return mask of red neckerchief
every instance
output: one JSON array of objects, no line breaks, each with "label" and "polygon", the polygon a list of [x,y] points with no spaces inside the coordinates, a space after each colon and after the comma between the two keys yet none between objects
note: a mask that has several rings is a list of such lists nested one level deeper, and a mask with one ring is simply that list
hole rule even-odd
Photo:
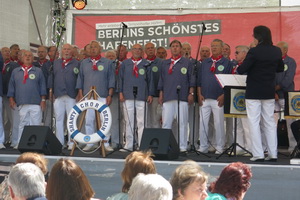
[{"label": "red neckerchief", "polygon": [[72,58],[66,59],[62,58],[62,68],[64,69],[67,64],[72,60]]},{"label": "red neckerchief", "polygon": [[143,58],[134,59],[136,58],[131,57],[133,63],[134,63],[133,70],[133,74],[137,79],[138,77],[138,71],[137,62],[141,60]]},{"label": "red neckerchief", "polygon": [[6,72],[6,67],[11,61],[12,60],[7,60],[6,62],[5,60],[2,70],[2,74],[5,74]]},{"label": "red neckerchief", "polygon": [[151,62],[152,60],[153,62],[156,58],[156,56],[155,56],[151,58],[147,57],[146,59]]},{"label": "red neckerchief", "polygon": [[215,64],[223,58],[223,55],[221,55],[217,57],[216,58],[212,56],[211,57],[211,58],[213,62],[213,63],[210,69],[211,72],[215,73],[216,68]]},{"label": "red neckerchief", "polygon": [[96,56],[98,57],[91,57],[91,62],[92,60],[93,65],[92,69],[95,71],[98,70],[97,67],[97,62],[101,59],[101,55]]},{"label": "red neckerchief", "polygon": [[19,60],[18,61],[17,63],[21,66],[23,65],[23,62]]},{"label": "red neckerchief", "polygon": [[45,60],[41,62],[39,59],[39,62],[38,62],[41,67],[44,65],[42,64],[44,64],[49,60],[45,59],[43,59]]},{"label": "red neckerchief", "polygon": [[171,62],[168,72],[170,74],[172,74],[173,68],[175,64],[176,60],[177,62],[181,57],[181,55],[176,56],[178,57],[171,57]]},{"label": "red neckerchief", "polygon": [[27,80],[29,76],[28,73],[29,69],[33,68],[32,67],[32,65],[28,66],[22,65],[22,69],[24,72],[23,80],[23,84],[27,83],[26,82],[26,78]]},{"label": "red neckerchief", "polygon": [[115,70],[115,74],[118,75],[121,64],[124,60],[123,58],[122,60],[118,60],[117,65]]},{"label": "red neckerchief", "polygon": [[244,62],[240,62],[235,66],[234,66],[232,70],[232,74],[236,74],[237,68]]},{"label": "red neckerchief", "polygon": [[286,56],[287,58],[287,53],[286,55],[282,56],[282,60],[285,60]]},{"label": "red neckerchief", "polygon": [[14,59],[11,57],[10,56],[10,60],[14,62],[18,63],[18,59]]},{"label": "red neckerchief", "polygon": [[51,62],[54,62],[55,59],[50,59]]}]

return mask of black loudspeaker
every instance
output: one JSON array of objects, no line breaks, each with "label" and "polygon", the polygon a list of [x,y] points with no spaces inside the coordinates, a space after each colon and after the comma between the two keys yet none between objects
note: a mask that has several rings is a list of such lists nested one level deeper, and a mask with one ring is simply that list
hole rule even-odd
[{"label": "black loudspeaker", "polygon": [[142,140],[141,141],[140,150],[151,150],[154,155],[155,155],[155,159],[170,160],[179,158],[178,157],[180,152],[178,146],[171,129],[150,128],[145,128],[143,132]]},{"label": "black loudspeaker", "polygon": [[26,152],[36,152],[45,154],[50,155],[60,154],[62,150],[62,145],[56,137],[48,126],[25,126],[18,146],[18,149],[21,153]]}]

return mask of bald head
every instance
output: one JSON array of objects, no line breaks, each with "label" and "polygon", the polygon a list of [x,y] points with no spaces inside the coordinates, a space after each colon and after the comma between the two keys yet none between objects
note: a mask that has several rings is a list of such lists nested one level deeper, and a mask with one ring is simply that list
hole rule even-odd
[{"label": "bald head", "polygon": [[276,46],[280,48],[282,53],[282,57],[283,56],[287,55],[288,49],[288,43],[283,41],[279,41],[281,42],[278,42]]}]

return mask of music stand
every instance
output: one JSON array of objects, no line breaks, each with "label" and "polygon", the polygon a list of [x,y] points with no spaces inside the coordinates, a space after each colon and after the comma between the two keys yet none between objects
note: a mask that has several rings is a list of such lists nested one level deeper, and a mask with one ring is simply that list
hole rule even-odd
[{"label": "music stand", "polygon": [[[289,92],[285,93],[285,101],[284,118],[287,119],[300,119],[300,111],[299,107],[300,103],[300,91],[292,91],[294,92]],[[292,153],[291,152],[290,158],[295,158],[299,157],[300,153],[300,143],[298,140],[295,148]]]},{"label": "music stand", "polygon": [[216,159],[218,159],[223,155],[229,152],[228,156],[237,156],[236,152],[236,148],[239,147],[240,148],[251,155],[252,155],[251,152],[246,149],[239,144],[237,142],[237,118],[246,117],[245,96],[246,76],[244,75],[217,74],[216,74],[216,77],[224,91],[224,117],[233,117],[234,119],[234,142],[217,157]]}]

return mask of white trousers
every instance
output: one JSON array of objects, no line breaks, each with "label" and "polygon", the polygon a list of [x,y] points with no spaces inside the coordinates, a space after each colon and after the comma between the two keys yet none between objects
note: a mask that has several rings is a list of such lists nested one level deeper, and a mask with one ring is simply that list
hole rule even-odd
[{"label": "white trousers", "polygon": [[[179,106],[179,119],[180,131],[179,129],[180,139],[179,144],[180,150],[187,150],[187,142],[188,136],[187,132],[188,130],[188,103],[183,101],[180,101]],[[172,127],[173,122],[174,118],[177,118],[178,114],[178,102],[177,100],[174,100],[163,103],[162,117],[163,125],[162,123],[162,128],[167,129],[171,129]],[[175,136],[175,137],[178,143],[178,137]]]},{"label": "white trousers", "polygon": [[6,95],[5,97],[4,95],[3,100],[4,112],[6,113],[7,119],[4,119],[4,121],[9,121],[9,127],[5,134],[6,135],[6,139],[8,142],[10,133],[11,131],[11,146],[15,146],[18,144],[19,126],[20,120],[19,111],[17,107],[15,109],[11,109],[9,105],[9,100]]},{"label": "white trousers", "polygon": [[209,126],[208,126],[211,113],[213,113],[214,124],[215,134],[216,150],[220,152],[223,152],[225,138],[224,125],[224,111],[223,106],[221,107],[218,106],[218,101],[213,99],[206,99],[203,103],[203,104],[200,108],[199,112],[200,118],[200,122],[199,124],[200,128],[199,132],[200,144],[200,151],[206,151],[210,145],[208,141],[208,132]]},{"label": "white trousers", "polygon": [[135,104],[136,112],[136,119],[134,119],[134,100],[125,100],[123,107],[124,109],[124,117],[126,125],[125,139],[126,139],[124,148],[129,150],[133,150],[133,140],[135,136],[134,133],[134,120],[136,120],[136,126],[138,135],[137,140],[138,146],[140,146],[143,132],[144,128],[144,112],[145,102],[136,100]]},{"label": "white trousers", "polygon": [[[248,123],[248,119],[246,118],[237,118],[237,143],[246,149],[246,150],[251,151],[251,140],[249,127]],[[237,148],[237,151],[241,150],[238,146]]]},{"label": "white trousers", "polygon": [[0,95],[0,114],[1,112],[0,117],[0,143],[4,144],[5,143],[5,139],[4,135],[5,136],[4,132],[3,123],[2,111],[3,107],[2,101],[2,97]]},{"label": "white trousers", "polygon": [[19,126],[18,143],[19,143],[21,137],[23,132],[24,126],[33,125],[41,125],[42,117],[42,111],[40,105],[24,104],[25,105],[21,105],[17,108],[19,109],[20,122]]},{"label": "white trousers", "polygon": [[161,128],[161,123],[162,111],[161,106],[158,102],[158,97],[154,97],[152,103],[148,105],[147,110],[147,128]]},{"label": "white trousers", "polygon": [[277,135],[276,126],[274,118],[274,105],[275,99],[262,100],[258,100],[246,99],[246,106],[250,132],[252,142],[252,146],[251,151],[254,157],[264,158],[264,150],[262,144],[262,137],[264,137],[266,141],[265,141],[269,156],[273,158],[277,158]]},{"label": "white trousers", "polygon": [[[56,136],[62,145],[64,145],[65,140],[64,139],[64,132],[65,128],[64,124],[65,116],[69,114],[69,113],[72,108],[76,103],[75,99],[72,98],[67,95],[65,95],[55,99],[54,104],[54,108],[56,124]],[[72,142],[70,140],[70,135],[68,132],[68,145],[72,144]]]},{"label": "white trousers", "polygon": [[[291,124],[296,120],[292,119],[286,119],[287,130],[289,143],[289,150],[294,150],[294,149],[297,144],[297,143],[294,137],[291,128]],[[275,111],[281,111],[285,109],[285,101],[284,99],[280,99],[277,101],[275,101]],[[279,118],[280,118],[280,113],[274,113],[275,123],[277,123]]]},{"label": "white trousers", "polygon": [[[95,125],[96,122],[95,111],[94,109],[87,109],[86,114],[85,123],[85,127],[86,135],[90,135],[96,132]],[[104,104],[106,104],[106,98],[103,98],[99,97],[98,100],[99,101]],[[104,140],[106,140],[108,141],[110,137],[110,133],[108,134],[107,134]],[[101,120],[102,122],[103,120],[100,114]],[[112,126],[114,126],[113,123]],[[99,114],[98,112],[97,114]]]}]

